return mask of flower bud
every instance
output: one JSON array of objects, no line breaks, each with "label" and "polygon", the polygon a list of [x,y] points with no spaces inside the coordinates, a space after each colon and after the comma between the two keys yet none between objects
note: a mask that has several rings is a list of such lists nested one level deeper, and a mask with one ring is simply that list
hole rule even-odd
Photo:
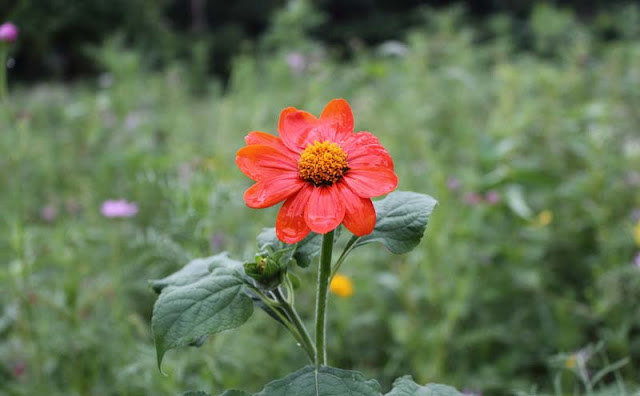
[{"label": "flower bud", "polygon": [[14,42],[18,38],[18,34],[19,30],[18,30],[17,26],[10,22],[4,22],[0,27],[0,42]]},{"label": "flower bud", "polygon": [[279,261],[276,257],[265,255],[266,256],[256,255],[255,262],[248,262],[244,264],[244,269],[246,274],[257,281],[260,286],[267,290],[274,290],[282,281],[286,267],[282,268]]}]

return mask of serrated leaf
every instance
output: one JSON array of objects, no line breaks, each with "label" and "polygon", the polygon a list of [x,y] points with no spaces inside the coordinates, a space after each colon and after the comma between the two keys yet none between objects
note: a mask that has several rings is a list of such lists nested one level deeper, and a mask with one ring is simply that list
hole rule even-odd
[{"label": "serrated leaf", "polygon": [[236,390],[228,390],[223,393],[219,396],[251,396],[250,394],[242,391]]},{"label": "serrated leaf", "polygon": [[189,391],[184,393],[180,396],[211,396],[211,395],[203,391]]},{"label": "serrated leaf", "polygon": [[228,256],[228,253],[225,252],[211,257],[195,259],[186,264],[183,268],[164,278],[159,280],[152,280],[148,282],[155,292],[159,294],[166,286],[181,286],[196,282],[197,281],[210,273],[210,266],[212,265],[219,264],[227,260],[232,261]]},{"label": "serrated leaf", "polygon": [[237,327],[246,322],[253,312],[253,304],[250,297],[244,292],[245,282],[237,267],[242,268],[238,261],[236,267],[230,264],[235,261],[228,259],[208,264],[210,268],[213,264],[213,271],[195,282],[178,286],[169,285],[164,288],[154,306],[152,318],[152,326],[156,347],[158,364],[160,368],[163,355],[167,350],[181,346],[196,344],[202,341],[202,337]]},{"label": "serrated leaf", "polygon": [[376,380],[365,380],[361,373],[353,371],[343,370],[326,366],[321,366],[318,371],[312,366],[307,366],[302,369],[295,372],[281,379],[271,382],[260,392],[253,396],[367,396],[382,396],[380,386]]},{"label": "serrated leaf", "polygon": [[399,378],[394,381],[392,390],[384,396],[462,396],[464,395],[454,388],[450,386],[438,384],[428,384],[424,386],[420,386],[414,382],[411,376],[406,376]]},{"label": "serrated leaf", "polygon": [[373,242],[380,242],[394,254],[401,254],[409,252],[418,245],[425,231],[430,216],[437,203],[435,199],[427,195],[413,192],[396,191],[387,195],[384,199],[374,202],[376,213],[376,224],[373,232],[358,239],[353,248]]}]

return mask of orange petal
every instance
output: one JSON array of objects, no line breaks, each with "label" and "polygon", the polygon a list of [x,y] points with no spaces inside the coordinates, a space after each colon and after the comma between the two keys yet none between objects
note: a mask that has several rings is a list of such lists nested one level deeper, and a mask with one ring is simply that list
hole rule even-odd
[{"label": "orange petal", "polygon": [[299,154],[294,152],[287,148],[279,137],[264,132],[258,131],[251,131],[245,138],[245,142],[249,145],[265,145],[273,147],[279,150],[284,154],[291,158],[292,160],[298,162]]},{"label": "orange petal", "polygon": [[357,149],[373,145],[381,146],[378,138],[369,132],[365,131],[354,133],[348,136],[348,138],[342,146],[345,151],[350,152],[357,152]]},{"label": "orange petal", "polygon": [[370,198],[382,195],[391,192],[397,187],[398,180],[392,168],[378,167],[361,167],[363,168],[350,169],[345,175],[343,179],[345,183],[349,186],[354,193],[363,198]]},{"label": "orange petal", "polygon": [[357,236],[361,236],[366,235],[372,232],[375,226],[376,220],[376,211],[370,198],[362,198],[353,193],[349,187],[344,183],[338,183],[337,186],[342,196],[346,211],[343,223],[347,229]]},{"label": "orange petal", "polygon": [[377,137],[368,132],[360,132],[350,135],[349,139],[344,143],[343,148],[348,154],[349,168],[366,167],[376,167],[380,166],[393,168],[393,162],[391,157],[385,148],[380,143]]},{"label": "orange petal", "polygon": [[345,213],[345,207],[338,191],[334,186],[322,186],[320,187],[314,187],[305,210],[305,221],[312,231],[317,233],[324,234],[334,229],[342,223]]},{"label": "orange petal", "polygon": [[343,99],[332,99],[324,109],[320,117],[320,121],[329,125],[330,133],[328,140],[339,143],[346,139],[348,135],[352,133],[354,129],[354,120],[352,111],[347,101]]},{"label": "orange petal", "polygon": [[297,173],[297,162],[281,150],[268,145],[256,144],[243,147],[237,152],[236,159],[236,164],[244,174],[256,181],[270,179],[289,173]]},{"label": "orange petal", "polygon": [[305,182],[300,179],[297,174],[293,174],[268,180],[260,181],[249,188],[244,194],[245,203],[252,208],[264,208],[272,206],[294,194],[304,186]]},{"label": "orange petal", "polygon": [[271,134],[260,131],[251,131],[245,138],[246,145],[250,145],[259,144],[272,146],[278,148],[284,147],[280,138]]},{"label": "orange petal", "polygon": [[348,166],[352,169],[374,167],[381,167],[393,169],[394,166],[392,158],[384,147],[380,145],[370,145],[366,146],[355,148],[348,152]]},{"label": "orange petal", "polygon": [[282,206],[277,216],[276,223],[276,234],[279,239],[284,242],[290,244],[296,243],[303,239],[309,234],[310,230],[305,221],[304,216],[304,211],[314,186],[306,184],[294,195],[288,198]]},{"label": "orange petal", "polygon": [[308,136],[318,125],[317,117],[307,112],[290,107],[285,109],[281,112],[278,131],[281,138],[285,145],[290,149],[298,153],[306,147]]}]

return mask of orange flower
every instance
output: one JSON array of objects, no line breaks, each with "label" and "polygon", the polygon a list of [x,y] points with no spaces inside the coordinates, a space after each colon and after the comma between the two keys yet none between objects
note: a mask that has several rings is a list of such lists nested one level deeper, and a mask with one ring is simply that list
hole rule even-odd
[{"label": "orange flower", "polygon": [[241,171],[256,183],[245,192],[244,199],[250,208],[266,208],[284,201],[276,220],[276,234],[282,242],[295,243],[303,239],[311,231],[322,234],[329,232],[342,224],[354,234],[360,236],[370,233],[375,226],[376,216],[371,198],[391,192],[398,185],[391,157],[375,136],[368,132],[354,132],[354,121],[350,105],[343,99],[335,99],[328,103],[319,118],[305,111],[290,107],[281,112],[278,130],[280,137],[257,131],[250,132],[245,139],[247,145],[237,152],[236,162]]}]

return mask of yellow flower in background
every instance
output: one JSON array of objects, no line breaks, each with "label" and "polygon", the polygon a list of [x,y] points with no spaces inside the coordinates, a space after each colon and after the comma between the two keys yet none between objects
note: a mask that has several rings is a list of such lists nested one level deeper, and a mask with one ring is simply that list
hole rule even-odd
[{"label": "yellow flower in background", "polygon": [[639,220],[635,227],[634,232],[634,237],[637,245],[640,246],[640,220]]},{"label": "yellow flower in background", "polygon": [[331,281],[329,288],[331,292],[341,297],[347,298],[353,295],[353,284],[350,278],[344,275],[336,274]]},{"label": "yellow flower in background", "polygon": [[553,213],[549,210],[542,210],[534,220],[534,226],[538,228],[541,228],[546,226],[550,224],[553,220]]}]

